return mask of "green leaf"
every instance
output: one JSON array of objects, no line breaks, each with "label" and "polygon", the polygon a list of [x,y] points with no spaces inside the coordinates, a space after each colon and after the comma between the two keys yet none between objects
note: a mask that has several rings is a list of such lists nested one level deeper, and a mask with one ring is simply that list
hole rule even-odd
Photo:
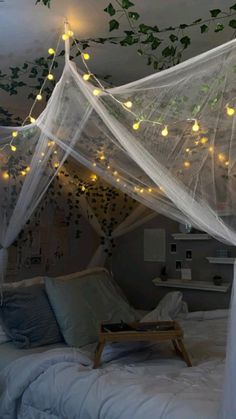
[{"label": "green leaf", "polygon": [[231,27],[234,29],[236,29],[236,20],[234,19],[232,20],[230,20],[229,25]]},{"label": "green leaf", "polygon": [[202,18],[200,18],[196,20],[192,23],[195,24],[200,23],[202,20]]},{"label": "green leaf", "polygon": [[205,84],[204,83],[201,87],[201,91],[205,93],[207,93],[208,92],[210,88],[209,85]]},{"label": "green leaf", "polygon": [[116,20],[114,19],[110,21],[109,24],[109,30],[110,32],[119,28],[119,22]]},{"label": "green leaf", "polygon": [[180,39],[181,44],[184,46],[184,50],[185,49],[190,45],[191,41],[190,37],[188,36],[184,36],[184,37]]},{"label": "green leaf", "polygon": [[204,24],[200,26],[201,32],[202,33],[204,33],[208,31],[209,27],[206,25]]},{"label": "green leaf", "polygon": [[156,38],[155,38],[152,43],[151,45],[151,49],[153,50],[157,49],[159,45],[160,45],[162,41],[160,39]]},{"label": "green leaf", "polygon": [[135,3],[133,3],[128,0],[122,0],[122,8],[127,9],[135,5],[133,4]]},{"label": "green leaf", "polygon": [[169,37],[169,39],[172,41],[170,42],[174,42],[178,40],[178,38],[175,34],[171,34]]},{"label": "green leaf", "polygon": [[230,7],[230,10],[236,10],[236,3]]},{"label": "green leaf", "polygon": [[216,32],[216,33],[221,31],[224,30],[224,25],[222,23],[218,23],[215,28],[214,32]]},{"label": "green leaf", "polygon": [[213,17],[213,18],[218,16],[221,12],[221,10],[219,9],[213,9],[211,10],[210,11],[211,17]]},{"label": "green leaf", "polygon": [[139,31],[142,33],[147,34],[148,32],[148,31],[152,30],[152,27],[144,24],[140,24],[139,27]]},{"label": "green leaf", "polygon": [[132,19],[134,20],[138,20],[140,16],[137,12],[128,12],[128,16]]},{"label": "green leaf", "polygon": [[[180,29],[184,29],[188,27],[190,25],[184,24],[180,24],[179,27]],[[173,27],[173,29],[174,29],[174,28]]]},{"label": "green leaf", "polygon": [[110,2],[109,5],[103,10],[111,16],[115,15],[116,11],[112,4]]},{"label": "green leaf", "polygon": [[176,48],[175,48],[172,46],[167,46],[166,48],[162,50],[162,56],[165,57],[174,56],[175,54]]}]

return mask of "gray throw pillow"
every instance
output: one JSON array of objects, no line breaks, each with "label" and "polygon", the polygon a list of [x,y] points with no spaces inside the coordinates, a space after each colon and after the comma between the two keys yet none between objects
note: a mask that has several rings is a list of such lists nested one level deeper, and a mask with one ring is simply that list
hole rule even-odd
[{"label": "gray throw pillow", "polygon": [[2,324],[3,329],[8,336],[18,348],[27,348],[62,342],[62,336],[58,325],[45,291],[43,283],[27,287],[20,287],[13,289],[4,290],[3,295],[3,303],[0,307],[0,321]]}]

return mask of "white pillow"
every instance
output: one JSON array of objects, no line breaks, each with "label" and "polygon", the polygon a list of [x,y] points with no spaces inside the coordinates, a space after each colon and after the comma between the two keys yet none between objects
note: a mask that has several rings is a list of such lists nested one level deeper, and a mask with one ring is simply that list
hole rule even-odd
[{"label": "white pillow", "polygon": [[[21,287],[26,287],[44,282],[44,281],[43,277],[33,277],[35,278],[31,278],[15,282],[3,283],[5,284],[1,285],[3,291],[9,289],[11,289]],[[8,338],[3,330],[2,326],[0,324],[0,344],[10,341],[10,339]]]},{"label": "white pillow", "polygon": [[175,292],[170,292],[164,296],[155,309],[150,312],[143,317],[140,321],[141,322],[147,322],[162,321],[171,320],[175,319],[180,312],[185,311],[186,311],[186,305],[187,304],[182,301],[183,294],[179,291],[173,291]]}]

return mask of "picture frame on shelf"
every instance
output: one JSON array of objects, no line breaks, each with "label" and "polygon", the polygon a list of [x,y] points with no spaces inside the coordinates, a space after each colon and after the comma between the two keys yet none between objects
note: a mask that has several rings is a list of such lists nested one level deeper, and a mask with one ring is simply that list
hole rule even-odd
[{"label": "picture frame on shelf", "polygon": [[176,254],[177,252],[177,247],[176,243],[170,243],[170,253],[172,254]]},{"label": "picture frame on shelf", "polygon": [[191,261],[192,259],[192,250],[191,249],[187,249],[185,255],[186,260]]}]

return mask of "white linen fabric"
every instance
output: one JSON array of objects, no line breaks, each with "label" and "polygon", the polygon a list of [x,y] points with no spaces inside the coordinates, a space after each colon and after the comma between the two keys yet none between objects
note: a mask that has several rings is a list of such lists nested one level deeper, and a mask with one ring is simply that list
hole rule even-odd
[{"label": "white linen fabric", "polygon": [[[219,312],[213,317],[211,312],[209,316],[196,313],[193,320],[190,313],[182,323],[185,333],[185,342],[194,363],[194,367],[187,368],[182,360],[173,354],[170,343],[164,343],[157,345],[141,344],[119,344],[107,345],[104,350],[102,367],[97,370],[92,370],[92,362],[93,354],[92,350],[61,349],[51,350],[39,355],[31,355],[20,359],[10,364],[0,375],[0,411],[2,419],[24,419],[28,417],[50,419],[54,417],[62,419],[89,419],[97,417],[104,419],[116,418],[125,419],[142,419],[146,417],[150,419],[216,419],[222,390],[221,380],[223,376],[226,333],[226,320],[224,312],[222,319]],[[227,419],[234,419],[231,415]]]},{"label": "white linen fabric", "polygon": [[[93,84],[84,81],[75,64],[69,60],[68,40],[66,47],[66,59],[64,71],[45,110],[33,125],[17,128],[18,135],[14,141],[18,149],[14,152],[7,146],[13,128],[0,128],[0,142],[3,172],[0,183],[1,204],[0,211],[0,272],[3,277],[7,259],[6,250],[15,239],[46,191],[50,183],[68,155],[150,208],[180,221],[190,223],[222,241],[236,245],[235,215],[236,157],[235,116],[236,95],[235,80],[236,74],[236,39],[172,68],[118,88],[95,90]],[[226,389],[224,399],[224,410],[221,414],[221,419],[236,416],[236,399],[232,393],[236,375],[236,365],[234,358],[236,351],[236,334],[231,330],[228,344]],[[232,302],[232,326],[236,320],[235,300]],[[126,101],[132,102],[132,108],[127,110]],[[106,158],[99,159],[101,151]]]}]

